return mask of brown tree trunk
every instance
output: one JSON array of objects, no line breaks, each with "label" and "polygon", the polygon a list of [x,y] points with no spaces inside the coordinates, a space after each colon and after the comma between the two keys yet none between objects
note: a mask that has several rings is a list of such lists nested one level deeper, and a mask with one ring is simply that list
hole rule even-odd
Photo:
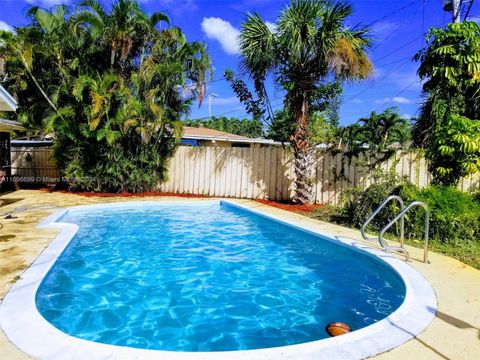
[{"label": "brown tree trunk", "polygon": [[115,62],[115,56],[116,50],[117,44],[116,46],[116,41],[112,41],[111,48],[110,65],[112,70]]},{"label": "brown tree trunk", "polygon": [[294,168],[296,177],[295,184],[295,192],[293,200],[295,203],[302,204],[309,204],[313,202],[313,188],[312,184],[313,166],[313,155],[311,151],[308,136],[308,128],[309,110],[308,97],[306,92],[304,92],[295,99],[294,108],[294,115],[296,120],[296,124],[294,132],[291,137],[291,142],[295,160],[294,163]]}]

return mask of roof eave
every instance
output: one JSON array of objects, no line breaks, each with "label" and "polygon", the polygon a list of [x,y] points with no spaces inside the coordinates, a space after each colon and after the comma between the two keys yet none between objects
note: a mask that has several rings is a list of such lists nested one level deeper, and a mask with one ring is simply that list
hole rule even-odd
[{"label": "roof eave", "polygon": [[16,111],[17,107],[17,103],[13,97],[0,85],[0,111],[12,111],[12,112]]},{"label": "roof eave", "polygon": [[14,121],[0,118],[0,132],[22,131],[26,130],[24,126],[19,122]]}]

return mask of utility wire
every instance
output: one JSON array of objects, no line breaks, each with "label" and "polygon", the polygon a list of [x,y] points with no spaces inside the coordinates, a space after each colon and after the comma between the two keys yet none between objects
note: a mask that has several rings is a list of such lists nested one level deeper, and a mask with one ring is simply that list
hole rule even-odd
[{"label": "utility wire", "polygon": [[380,61],[386,58],[400,50],[404,49],[407,46],[415,42],[421,38],[423,37],[423,33],[422,35],[418,36],[410,41],[395,49],[388,53],[377,59],[376,58],[376,62]]},{"label": "utility wire", "polygon": [[384,76],[377,80],[376,80],[370,85],[364,89],[353,96],[344,101],[343,104],[347,103],[351,101],[367,91],[376,85],[380,82],[387,78],[391,75],[409,62],[408,60],[402,63]]},{"label": "utility wire", "polygon": [[422,13],[422,23],[421,34],[422,38],[421,45],[421,49],[425,48],[424,47],[425,36],[424,38],[425,31],[425,6],[427,2],[427,0],[423,0]]},{"label": "utility wire", "polygon": [[[408,4],[398,9],[394,10],[394,11],[375,20],[366,26],[369,27],[402,11],[417,3],[417,1],[413,1]],[[226,79],[223,75],[221,78],[218,78],[210,80],[205,82],[205,84],[208,84],[222,81],[226,81]],[[398,31],[398,28],[392,32],[387,38],[382,39],[381,42],[376,45],[372,51],[373,51],[382,43],[390,37],[397,31]],[[247,72],[243,72],[235,76],[237,77],[241,77],[247,74],[245,73]],[[418,11],[418,10],[413,14],[414,16]]]},{"label": "utility wire", "polygon": [[380,64],[376,63],[376,65],[381,65],[383,67],[389,66],[407,60],[413,60],[413,58],[412,56],[408,56],[408,57],[403,58],[387,63]]},{"label": "utility wire", "polygon": [[[376,112],[377,112],[383,107],[387,104],[391,102],[394,98],[399,96],[401,95],[411,87],[417,83],[421,82],[419,81],[421,80],[417,79],[416,80],[412,82],[397,93],[387,101],[386,101],[383,103],[373,111]],[[356,113],[352,113],[343,115],[346,117],[353,116],[359,116],[364,114],[366,112],[358,112]]]},{"label": "utility wire", "polygon": [[396,14],[416,4],[418,2],[416,1],[412,1],[406,5],[390,13],[379,18],[367,25],[367,27],[371,27],[371,26]]},{"label": "utility wire", "polygon": [[[413,1],[377,19],[368,24],[367,27],[370,27],[381,21],[401,12],[406,9],[416,4],[418,1]],[[347,103],[365,92],[375,85],[379,82],[385,79],[407,63],[406,61],[383,77],[381,79],[377,80],[371,85],[352,97],[348,99],[342,103]],[[419,39],[415,37],[415,39],[405,44],[401,47],[394,50],[378,59],[377,58],[377,62],[385,58],[398,51],[417,40]],[[240,111],[244,111],[244,109],[242,108],[228,111],[220,114],[212,115],[212,117],[219,117],[223,116]],[[224,81],[227,79],[224,77],[211,80],[205,82],[205,84],[215,83],[216,82]],[[273,115],[273,110],[277,108],[281,105],[283,105],[283,101],[280,103],[275,105],[271,104],[269,106],[269,110]],[[395,32],[395,31],[379,42],[372,51],[379,47],[379,45],[390,38]],[[197,121],[206,120],[210,118],[209,116],[195,119],[190,119],[190,121]],[[397,63],[406,59],[401,59],[396,61],[382,65],[385,66]],[[247,73],[244,72],[237,75],[237,77],[243,76]],[[251,115],[245,115],[244,117],[238,118],[240,119],[249,117]],[[424,3],[420,9],[424,8],[425,4]],[[415,14],[419,11],[417,10],[414,14]],[[407,60],[411,59],[409,56]]]},{"label": "utility wire", "polygon": [[373,47],[371,51],[372,53],[377,49],[378,49],[381,44],[383,44],[386,40],[390,39],[393,35],[397,34],[399,30],[403,28],[405,25],[409,24],[410,20],[420,11],[423,10],[423,15],[425,11],[426,1],[424,0],[422,6],[415,10],[400,26],[395,28],[393,31],[380,41]]},{"label": "utility wire", "polygon": [[470,12],[473,5],[474,0],[470,0],[468,8],[464,18],[464,21],[467,20],[468,17]]},{"label": "utility wire", "polygon": [[412,82],[397,93],[387,101],[383,103],[373,111],[376,112],[378,111],[387,104],[389,103],[395,98],[401,95],[407,90],[415,84],[421,82],[419,81],[421,80],[417,79],[416,80]]}]

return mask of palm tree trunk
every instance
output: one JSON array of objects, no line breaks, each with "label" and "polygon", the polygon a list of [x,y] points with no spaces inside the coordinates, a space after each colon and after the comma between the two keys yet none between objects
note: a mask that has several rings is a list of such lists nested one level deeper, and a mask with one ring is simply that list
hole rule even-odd
[{"label": "palm tree trunk", "polygon": [[115,61],[116,45],[116,41],[113,41],[111,45],[111,49],[110,64],[111,68],[113,69],[113,68]]},{"label": "palm tree trunk", "polygon": [[295,108],[296,126],[294,132],[291,137],[292,148],[294,153],[294,169],[296,177],[295,184],[295,192],[293,200],[295,203],[302,204],[310,204],[313,200],[312,172],[313,166],[313,155],[311,151],[308,136],[308,128],[309,108],[307,98],[307,94],[304,92],[295,103]]}]

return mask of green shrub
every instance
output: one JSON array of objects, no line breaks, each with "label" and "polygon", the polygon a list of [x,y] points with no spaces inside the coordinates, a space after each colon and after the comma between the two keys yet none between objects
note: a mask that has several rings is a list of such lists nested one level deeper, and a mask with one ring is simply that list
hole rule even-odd
[{"label": "green shrub", "polygon": [[[424,189],[420,189],[410,183],[401,181],[393,182],[390,178],[375,182],[363,192],[355,187],[346,192],[346,203],[340,211],[341,216],[336,219],[337,221],[350,226],[360,227],[368,217],[383,201],[388,196],[394,194],[398,195],[404,199],[406,205],[412,201],[418,200],[426,203],[429,207],[431,213],[430,224],[430,241],[442,244],[448,244],[456,246],[467,246],[474,242],[480,242],[480,202],[477,196],[465,193],[453,187],[433,186]],[[415,208],[406,214],[405,229],[405,238],[410,239],[423,239],[424,233],[424,211],[420,208]],[[393,202],[382,210],[371,224],[369,230],[375,232],[390,221],[398,213],[399,209],[397,202]],[[392,234],[398,235],[399,230],[398,226],[391,229]]]},{"label": "green shrub", "polygon": [[[398,179],[395,173],[389,172],[385,172],[377,168],[373,174],[372,181],[372,185],[365,190],[358,188],[351,188],[346,190],[343,195],[344,205],[340,212],[340,221],[353,226],[360,227],[368,217],[389,195],[398,193],[401,186],[406,186],[405,182]],[[372,222],[371,226],[375,228],[385,224],[392,218],[391,215],[399,210],[397,202],[393,202],[388,206],[382,210]]]},{"label": "green shrub", "polygon": [[[480,242],[480,203],[471,195],[463,192],[453,187],[432,186],[420,191],[418,200],[422,201],[428,204],[431,212],[430,231],[430,238],[434,241],[442,243],[448,243],[453,245],[462,246],[469,242]],[[422,221],[420,216],[416,216],[415,221],[410,222],[415,225],[411,230],[414,236],[418,238],[422,232]]]}]

